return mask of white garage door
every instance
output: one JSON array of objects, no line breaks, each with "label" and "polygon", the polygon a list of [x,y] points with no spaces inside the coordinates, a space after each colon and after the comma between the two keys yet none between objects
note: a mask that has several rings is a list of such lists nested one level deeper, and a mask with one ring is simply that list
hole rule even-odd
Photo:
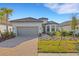
[{"label": "white garage door", "polygon": [[17,31],[18,36],[28,36],[26,37],[31,36],[29,37],[33,36],[37,36],[38,34],[38,28],[36,27],[19,27],[18,26]]}]

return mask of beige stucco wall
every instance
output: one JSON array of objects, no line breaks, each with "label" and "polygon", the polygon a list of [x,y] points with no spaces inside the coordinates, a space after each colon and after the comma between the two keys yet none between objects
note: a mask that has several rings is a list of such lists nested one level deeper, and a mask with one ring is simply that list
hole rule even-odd
[{"label": "beige stucco wall", "polygon": [[[69,26],[62,26],[63,30],[71,31],[71,29],[72,31],[71,26],[67,25]],[[79,25],[76,26],[79,28]]]},{"label": "beige stucco wall", "polygon": [[[13,26],[19,27],[18,26],[31,27],[38,27],[38,33],[42,33],[43,32],[42,23],[43,22],[10,22],[14,25]],[[16,29],[18,28],[14,29],[17,31]]]},{"label": "beige stucco wall", "polygon": [[67,31],[71,31],[71,26],[62,26],[62,29]]},{"label": "beige stucco wall", "polygon": [[[1,32],[5,32],[6,30],[6,25],[2,24],[0,24],[0,30]],[[9,31],[13,31],[13,27],[9,25],[8,28]]]}]

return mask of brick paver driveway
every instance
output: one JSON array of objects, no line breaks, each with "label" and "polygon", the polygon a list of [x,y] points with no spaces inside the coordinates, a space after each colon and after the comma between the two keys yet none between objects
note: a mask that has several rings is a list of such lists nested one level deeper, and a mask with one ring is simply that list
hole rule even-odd
[{"label": "brick paver driveway", "polygon": [[23,56],[27,55],[25,56],[29,55],[32,56],[33,55],[37,55],[37,48],[38,42],[38,38],[26,37],[17,37],[9,40],[3,41],[5,42],[0,42],[0,55],[15,55],[13,56],[18,55],[25,55]]}]

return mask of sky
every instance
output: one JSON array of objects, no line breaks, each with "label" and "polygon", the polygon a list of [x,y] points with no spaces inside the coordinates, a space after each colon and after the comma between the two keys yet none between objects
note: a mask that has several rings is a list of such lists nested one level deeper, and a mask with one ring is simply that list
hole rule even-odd
[{"label": "sky", "polygon": [[71,4],[67,3],[0,3],[0,8],[5,8],[3,7],[13,9],[12,15],[8,18],[11,18],[8,20],[11,20],[23,18],[29,17],[38,18],[36,19],[43,17],[50,19],[48,20],[50,21],[54,21],[58,23],[59,23],[71,20],[71,18],[73,15],[77,15],[78,18],[79,14],[78,16],[79,10],[79,4],[77,3],[69,3]]}]

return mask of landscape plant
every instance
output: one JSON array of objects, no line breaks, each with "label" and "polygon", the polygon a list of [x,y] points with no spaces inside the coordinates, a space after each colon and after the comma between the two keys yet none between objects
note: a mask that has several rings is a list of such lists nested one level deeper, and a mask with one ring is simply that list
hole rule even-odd
[{"label": "landscape plant", "polygon": [[11,32],[5,32],[1,33],[1,37],[0,35],[1,39],[0,37],[0,42],[6,40],[16,37],[15,33]]},{"label": "landscape plant", "polygon": [[8,23],[9,15],[11,15],[13,11],[12,9],[6,8],[0,8],[0,13],[3,13],[0,15],[4,17],[0,19],[5,19],[6,23],[6,32],[8,32]]},{"label": "landscape plant", "polygon": [[0,12],[0,23],[2,23],[4,13],[1,11]]},{"label": "landscape plant", "polygon": [[75,41],[75,32],[77,28],[77,20],[76,16],[73,16],[72,19],[71,24],[71,28],[73,32],[73,38]]}]

